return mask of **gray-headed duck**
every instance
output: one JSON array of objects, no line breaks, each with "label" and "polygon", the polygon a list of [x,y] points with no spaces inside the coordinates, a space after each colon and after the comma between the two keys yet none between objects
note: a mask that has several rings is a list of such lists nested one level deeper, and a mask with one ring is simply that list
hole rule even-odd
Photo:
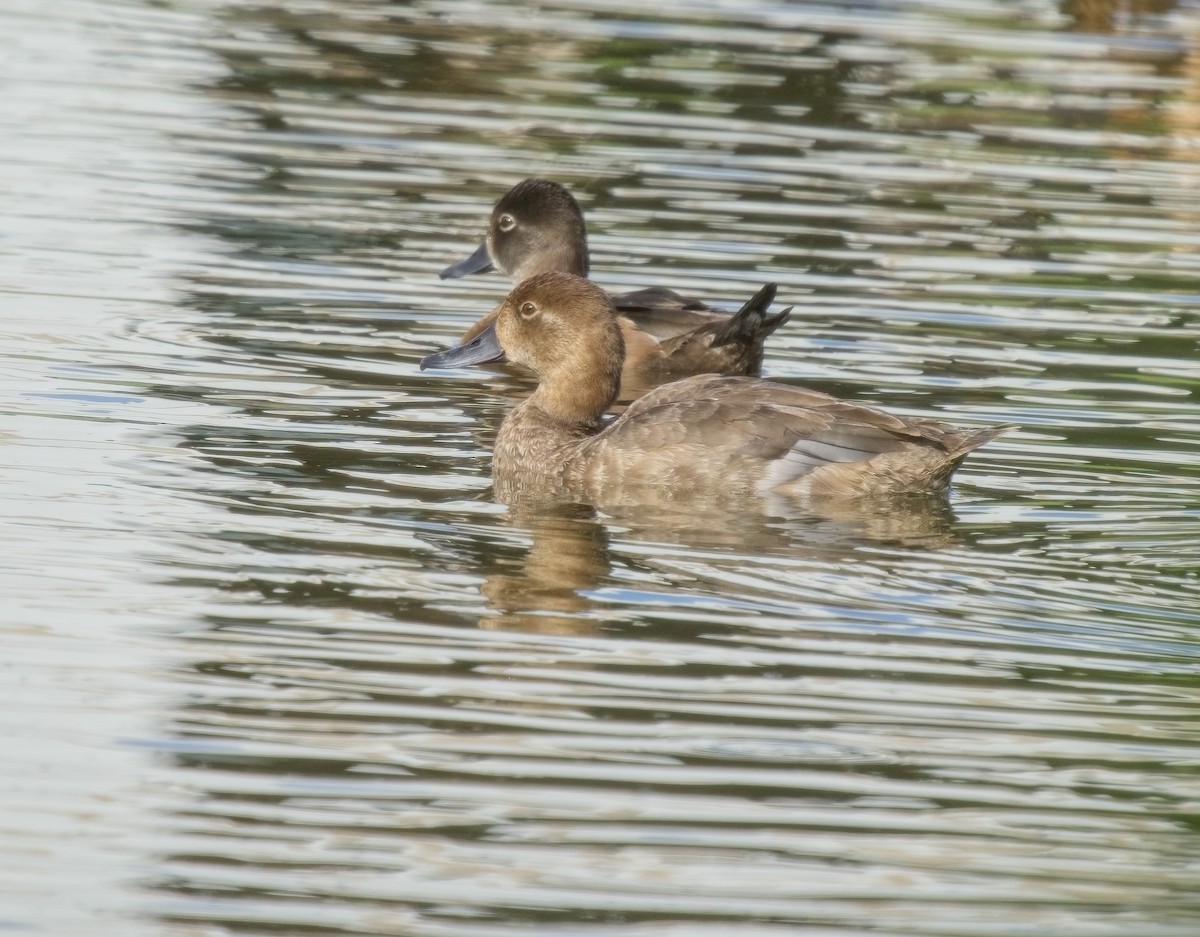
[{"label": "gray-headed duck", "polygon": [[[628,390],[644,389],[681,376],[700,373],[757,374],[761,366],[764,339],[786,321],[788,310],[769,317],[765,313],[774,295],[773,285],[733,316],[663,288],[650,288],[610,297],[618,312],[626,348],[624,383]],[[587,278],[590,269],[587,236],[582,212],[575,198],[560,184],[532,177],[517,184],[500,199],[493,209],[484,241],[472,256],[441,271],[441,278],[459,277],[497,269],[517,284],[539,273],[564,272]],[[495,321],[495,309],[465,332],[461,341],[471,340]]]},{"label": "gray-headed duck", "polygon": [[943,492],[966,455],[1011,427],[961,429],[944,423],[900,417],[814,391],[752,377],[707,375],[689,377],[651,389],[607,425],[602,418],[617,396],[624,352],[622,334],[611,298],[594,283],[567,273],[542,273],[518,284],[499,307],[496,321],[469,342],[424,360],[421,367],[450,367],[492,360],[501,347],[511,360],[530,368],[540,381],[536,391],[509,413],[498,433],[492,471],[501,500],[567,493],[593,503],[694,496],[725,501],[751,495],[783,494],[805,498],[859,498]]}]

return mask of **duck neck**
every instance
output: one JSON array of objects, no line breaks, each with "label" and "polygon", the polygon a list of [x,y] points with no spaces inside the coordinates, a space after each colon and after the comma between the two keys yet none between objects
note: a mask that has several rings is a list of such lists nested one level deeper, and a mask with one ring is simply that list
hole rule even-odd
[{"label": "duck neck", "polygon": [[556,375],[542,381],[528,403],[541,411],[557,426],[572,436],[590,434],[598,429],[602,416],[617,398],[621,372],[619,365],[615,368],[608,368],[602,373]]},{"label": "duck neck", "polygon": [[525,260],[509,271],[512,282],[519,283],[533,276],[544,273],[557,272],[569,273],[585,278],[589,276],[589,260],[586,239],[564,238],[533,253]]},{"label": "duck neck", "polygon": [[586,379],[578,375],[560,375],[558,380],[544,378],[536,391],[508,415],[501,429],[496,443],[494,468],[498,475],[517,473],[555,475],[578,453],[578,447],[600,431],[602,416],[615,399],[619,388],[620,373],[619,367],[599,378]]}]

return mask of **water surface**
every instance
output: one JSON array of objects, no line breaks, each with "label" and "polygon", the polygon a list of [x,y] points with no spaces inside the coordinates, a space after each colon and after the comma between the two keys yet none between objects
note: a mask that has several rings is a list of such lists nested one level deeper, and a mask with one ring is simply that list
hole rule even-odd
[{"label": "water surface", "polygon": [[[1200,287],[1200,26],[1191,5],[672,3],[331,3],[15,3],[0,13],[5,106],[0,111],[0,323],[9,353],[4,375],[4,735],[0,927],[15,933],[514,935],[752,934],[1192,937],[1200,926],[1200,597],[1197,373]],[[529,174],[569,184],[587,211],[595,280],[613,290],[663,284],[733,306],[769,279],[796,311],[767,349],[770,376],[963,426],[1015,421],[1022,429],[970,458],[947,504],[889,513],[507,510],[490,496],[488,447],[505,409],[532,385],[513,370],[420,373],[419,358],[451,341],[506,291],[498,275],[442,282],[436,272],[475,246],[495,198]]]}]

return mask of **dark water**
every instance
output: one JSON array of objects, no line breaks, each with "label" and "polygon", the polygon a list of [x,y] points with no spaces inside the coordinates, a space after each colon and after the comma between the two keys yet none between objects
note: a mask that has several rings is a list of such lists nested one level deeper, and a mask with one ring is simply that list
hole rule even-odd
[{"label": "dark water", "polygon": [[[1180,4],[498,3],[289,0],[269,4],[9,1],[0,11],[0,327],[3,337],[4,652],[0,670],[0,930],[17,934],[784,935],[1187,937],[1200,933],[1200,321],[1200,10]],[[419,358],[450,341],[506,291],[499,276],[440,282],[436,271],[475,246],[493,200],[529,174],[569,184],[587,211],[596,279],[611,290],[661,284],[733,304],[770,279],[797,312],[768,348],[767,374],[895,410],[972,425],[1016,421],[1023,429],[971,457],[946,508],[881,516],[507,511],[490,498],[488,444],[505,409],[530,383],[503,370],[421,374]]]}]

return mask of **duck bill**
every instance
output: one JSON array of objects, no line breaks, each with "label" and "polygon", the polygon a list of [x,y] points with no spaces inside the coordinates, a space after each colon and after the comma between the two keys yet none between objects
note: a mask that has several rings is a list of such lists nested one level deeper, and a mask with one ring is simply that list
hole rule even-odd
[{"label": "duck bill", "polygon": [[421,360],[420,370],[454,368],[500,361],[505,359],[505,354],[499,342],[493,323],[469,341],[441,352],[430,355]]},{"label": "duck bill", "polygon": [[472,255],[443,269],[439,274],[440,279],[459,278],[474,274],[490,272],[494,269],[485,240]]}]

